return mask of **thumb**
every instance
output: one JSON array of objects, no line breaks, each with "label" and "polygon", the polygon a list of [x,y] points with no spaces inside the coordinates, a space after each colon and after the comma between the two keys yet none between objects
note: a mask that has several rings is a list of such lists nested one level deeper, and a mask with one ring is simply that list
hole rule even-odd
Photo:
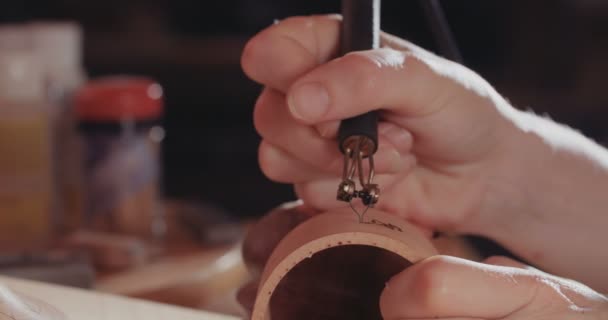
[{"label": "thumb", "polygon": [[298,120],[307,124],[314,124],[334,120],[339,120],[382,108],[399,114],[411,116],[425,114],[429,114],[441,95],[446,93],[454,83],[448,73],[455,69],[462,73],[466,68],[455,68],[456,64],[419,50],[414,51],[406,50],[400,51],[386,48],[354,52],[319,66],[294,82],[287,93],[287,101],[291,114]]},{"label": "thumb", "polygon": [[381,296],[380,305],[383,318],[388,320],[401,319],[458,318],[476,318],[491,319],[502,318],[530,303],[536,296],[538,284],[534,277],[530,276],[530,272],[524,269],[484,264],[453,257],[443,256],[435,256],[412,266],[394,277],[390,280]]}]

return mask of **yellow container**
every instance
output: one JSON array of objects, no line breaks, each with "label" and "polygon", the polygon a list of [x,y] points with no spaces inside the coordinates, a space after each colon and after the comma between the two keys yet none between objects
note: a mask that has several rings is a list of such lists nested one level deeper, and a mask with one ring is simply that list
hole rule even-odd
[{"label": "yellow container", "polygon": [[44,90],[42,77],[35,58],[28,50],[0,50],[0,250],[14,250],[44,245],[52,233],[54,202],[51,136],[51,121],[47,108],[44,103]]},{"label": "yellow container", "polygon": [[[52,182],[51,153],[49,137],[48,117],[43,114],[22,116],[4,116],[0,118],[0,163],[0,243],[10,247],[30,246],[44,241],[51,231],[52,193]],[[0,108],[11,107],[4,104],[0,104]]]}]

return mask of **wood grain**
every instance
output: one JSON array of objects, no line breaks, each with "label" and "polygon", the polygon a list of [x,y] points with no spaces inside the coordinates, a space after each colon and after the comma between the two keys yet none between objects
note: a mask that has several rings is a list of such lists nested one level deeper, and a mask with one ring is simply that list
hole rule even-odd
[{"label": "wood grain", "polygon": [[380,294],[386,282],[394,275],[410,265],[438,253],[422,232],[400,218],[373,209],[369,210],[362,224],[348,208],[320,214],[303,222],[285,236],[276,247],[267,262],[261,277],[256,299],[252,312],[252,320],[283,319],[381,319],[378,303]]}]

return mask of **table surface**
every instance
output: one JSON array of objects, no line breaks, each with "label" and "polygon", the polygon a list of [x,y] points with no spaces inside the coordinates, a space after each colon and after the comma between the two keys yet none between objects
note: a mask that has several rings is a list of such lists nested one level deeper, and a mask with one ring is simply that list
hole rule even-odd
[{"label": "table surface", "polygon": [[12,290],[22,295],[46,302],[58,309],[66,315],[68,319],[87,320],[119,320],[123,319],[142,320],[169,319],[192,320],[228,320],[239,319],[234,317],[162,304],[90,291],[36,282],[5,277],[0,276],[0,284],[8,287]]}]

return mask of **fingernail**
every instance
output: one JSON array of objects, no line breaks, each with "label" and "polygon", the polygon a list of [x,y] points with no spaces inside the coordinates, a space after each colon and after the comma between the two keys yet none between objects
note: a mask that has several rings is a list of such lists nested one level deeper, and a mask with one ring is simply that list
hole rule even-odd
[{"label": "fingernail", "polygon": [[320,124],[316,126],[317,131],[321,137],[326,138],[334,138],[337,134],[338,129],[340,123],[336,121],[332,121],[328,122],[325,122]]},{"label": "fingernail", "polygon": [[410,133],[406,130],[400,127],[395,126],[391,126],[383,132],[380,133],[386,137],[389,142],[402,154],[409,153],[412,143],[412,137]]},{"label": "fingernail", "polygon": [[297,119],[309,122],[313,122],[319,120],[327,111],[329,107],[329,95],[326,89],[321,84],[315,83],[305,83],[298,86],[292,90],[288,97],[287,103],[292,116]]}]

